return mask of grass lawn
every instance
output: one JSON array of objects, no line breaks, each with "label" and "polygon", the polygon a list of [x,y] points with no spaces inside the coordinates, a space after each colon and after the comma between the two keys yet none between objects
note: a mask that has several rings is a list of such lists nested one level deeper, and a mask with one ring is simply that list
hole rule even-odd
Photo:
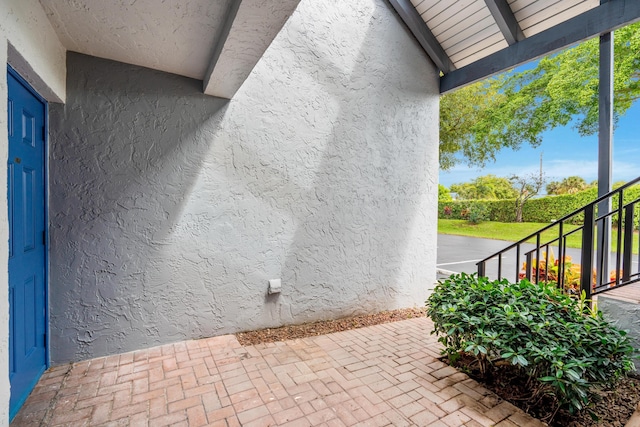
[{"label": "grass lawn", "polygon": [[[438,219],[438,233],[447,234],[486,238],[509,241],[517,241],[527,236],[548,225],[544,223],[505,223],[489,221],[482,222],[479,224],[472,224],[465,220],[456,220]],[[573,248],[579,248],[581,244],[581,230],[568,237],[567,241],[567,246]],[[543,243],[557,237],[559,233],[557,225],[543,233],[541,242]],[[633,253],[638,254],[638,232],[634,233]],[[564,231],[575,230],[576,226],[565,224]],[[615,242],[617,238],[617,229],[612,229],[612,241]],[[535,244],[535,238],[530,241]]]}]

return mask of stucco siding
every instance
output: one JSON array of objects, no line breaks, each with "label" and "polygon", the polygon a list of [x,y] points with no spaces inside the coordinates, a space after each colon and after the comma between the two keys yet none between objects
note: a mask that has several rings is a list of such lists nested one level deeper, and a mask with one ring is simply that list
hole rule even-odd
[{"label": "stucco siding", "polygon": [[[0,63],[12,65],[44,98],[50,101],[58,101],[65,98],[65,50],[58,40],[45,14],[37,0],[9,0],[0,2]],[[9,398],[10,394],[9,369],[9,326],[8,277],[7,260],[0,272],[0,426],[9,425]],[[4,170],[0,175],[0,188],[7,188],[6,160],[8,153],[7,116],[7,81],[5,67],[0,83],[0,153]],[[0,246],[0,259],[8,260],[8,209],[6,197],[0,197],[0,242],[6,242]]]},{"label": "stucco siding", "polygon": [[[35,0],[7,0],[0,3],[0,44],[3,51],[8,50],[8,58],[2,58],[17,70],[25,80],[29,82],[40,95],[49,101],[56,102],[63,102],[65,97],[66,62],[66,50],[59,40],[39,2]],[[3,78],[3,85],[7,83]]]},{"label": "stucco siding", "polygon": [[[338,1],[303,1],[230,102],[201,95],[201,82],[125,64],[74,54],[68,56],[67,104],[51,107],[51,318],[53,363],[61,363],[185,339],[423,304],[435,277],[438,128],[438,73],[384,0]],[[282,293],[267,296],[268,279],[282,278]]]}]

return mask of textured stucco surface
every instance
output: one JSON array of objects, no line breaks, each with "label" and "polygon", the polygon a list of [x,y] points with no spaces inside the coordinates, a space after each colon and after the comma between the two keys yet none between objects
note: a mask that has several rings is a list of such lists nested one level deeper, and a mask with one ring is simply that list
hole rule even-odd
[{"label": "textured stucco surface", "polygon": [[84,0],[80,1],[60,0],[40,0],[59,38],[68,50],[131,64],[143,66],[202,80],[209,64],[212,50],[216,43],[225,19],[227,10],[232,0],[134,0]]},{"label": "textured stucco surface", "polygon": [[241,86],[265,51],[301,0],[280,0],[276,2],[269,0],[244,0],[240,2],[234,2],[232,8],[235,12],[232,24],[228,30],[226,38],[219,41],[210,68],[204,79],[204,93],[211,95],[231,99]]},{"label": "textured stucco surface", "polygon": [[[627,331],[632,344],[636,349],[640,349],[640,304],[626,301],[604,295],[599,295],[597,301],[597,306],[603,313],[606,319],[610,320],[619,328]],[[637,370],[640,370],[640,360],[634,358],[634,363]]]},{"label": "textured stucco surface", "polygon": [[7,61],[48,101],[59,102],[65,100],[66,64],[66,50],[60,42],[38,0],[2,0],[0,4],[0,49],[7,50],[7,40],[11,45]]},{"label": "textured stucco surface", "polygon": [[[52,361],[58,363],[140,348],[167,342],[407,306],[422,305],[435,279],[438,119],[438,77],[432,65],[384,0],[363,0],[355,2],[303,0],[231,102],[200,95],[200,82],[160,72],[69,53],[67,105],[51,108],[51,297]],[[268,279],[282,278],[282,294],[267,296]]]},{"label": "textured stucco surface", "polygon": [[[65,93],[66,52],[58,40],[43,11],[37,0],[2,0],[0,4],[0,63],[12,65],[42,96],[51,101],[64,99]],[[4,260],[4,268],[0,268],[0,426],[9,425],[9,398],[10,394],[8,342],[9,327],[8,286],[8,245],[3,243],[0,247],[0,259]],[[7,90],[6,69],[4,69],[0,83],[0,158],[5,169],[0,174],[0,188],[7,189],[7,180],[6,159],[8,154],[7,115]],[[8,209],[6,197],[0,197],[0,242],[8,242]]]}]

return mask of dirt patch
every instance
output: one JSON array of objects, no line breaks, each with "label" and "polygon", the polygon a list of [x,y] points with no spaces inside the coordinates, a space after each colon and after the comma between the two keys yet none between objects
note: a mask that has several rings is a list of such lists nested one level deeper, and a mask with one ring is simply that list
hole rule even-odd
[{"label": "dirt patch", "polygon": [[[633,413],[640,399],[640,380],[636,374],[625,377],[614,387],[600,390],[596,401],[592,403],[590,407],[578,414],[571,414],[567,411],[560,410],[554,415],[555,402],[551,397],[545,396],[535,399],[531,398],[531,389],[527,387],[528,378],[521,373],[517,368],[507,363],[494,368],[488,380],[483,380],[474,365],[474,359],[470,357],[463,357],[453,365],[468,375],[502,398],[517,406],[534,417],[548,423],[553,427],[584,427],[603,426],[620,427],[624,426]],[[443,362],[448,363],[447,358],[442,358]]]},{"label": "dirt patch", "polygon": [[335,320],[321,321],[310,323],[258,330],[239,333],[236,336],[241,345],[245,346],[271,342],[283,341],[287,340],[321,335],[381,324],[391,322],[426,316],[426,308],[410,308],[382,312],[374,314],[349,317]]}]

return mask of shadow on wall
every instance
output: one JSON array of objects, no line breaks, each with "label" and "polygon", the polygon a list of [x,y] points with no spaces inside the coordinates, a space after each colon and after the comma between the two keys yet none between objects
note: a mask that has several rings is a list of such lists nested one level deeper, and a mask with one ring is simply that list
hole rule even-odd
[{"label": "shadow on wall", "polygon": [[[242,90],[249,96],[260,91],[260,109],[253,114],[255,131],[245,129],[232,148],[236,170],[241,172],[245,187],[272,212],[282,212],[289,222],[281,232],[287,236],[273,244],[279,268],[261,280],[282,276],[282,294],[265,297],[264,312],[248,309],[226,315],[238,316],[242,323],[274,326],[422,304],[435,278],[435,263],[429,268],[429,253],[435,261],[435,192],[437,175],[437,77],[428,60],[403,32],[401,23],[384,2],[369,2],[371,10],[362,11],[345,6],[346,16],[331,16],[331,21],[310,23],[291,19],[280,41],[285,44],[275,62],[261,61],[253,72],[271,77],[259,82],[248,80]],[[272,116],[288,118],[279,125],[280,138],[267,151],[253,141],[260,138],[259,129],[273,127]],[[300,3],[297,12],[304,16],[323,16],[323,5],[319,2]],[[290,99],[282,96],[282,86],[299,95]],[[317,36],[329,32],[335,39]]]},{"label": "shadow on wall", "polygon": [[[433,210],[429,203],[437,173],[428,168],[434,165],[434,147],[437,143],[437,97],[434,93],[435,74],[424,55],[416,54],[415,45],[408,41],[396,16],[385,2],[369,2],[367,13],[354,13],[351,22],[332,21],[336,37],[335,46],[354,46],[358,51],[347,69],[330,47],[325,47],[325,55],[314,55],[315,49],[310,49],[310,60],[315,60],[318,72],[315,76],[323,86],[331,89],[337,113],[320,162],[317,168],[312,191],[306,194],[306,211],[301,215],[283,267],[284,283],[296,284],[289,290],[293,303],[289,309],[290,320],[297,322],[365,313],[393,308],[422,305],[434,280],[426,259],[431,250],[429,213]],[[322,15],[322,5],[304,5],[317,8],[311,15]],[[368,30],[361,34],[352,34],[348,26]]]},{"label": "shadow on wall", "polygon": [[[50,298],[53,359],[69,360],[120,351],[119,341],[129,333],[134,322],[145,324],[144,313],[151,309],[139,288],[148,273],[146,247],[170,231],[180,216],[183,205],[189,197],[212,139],[210,133],[222,116],[228,101],[203,95],[199,81],[142,68],[68,52],[67,103],[50,105],[50,265]],[[155,325],[149,323],[147,333],[152,336]]]},{"label": "shadow on wall", "polygon": [[[131,350],[174,341],[410,305],[421,305],[435,277],[438,100],[437,73],[385,0],[337,2],[319,1],[302,2],[230,103],[202,95],[198,81],[69,52],[68,104],[51,106],[51,295],[52,363],[59,363]],[[267,297],[267,280],[282,277],[282,295]]]}]

